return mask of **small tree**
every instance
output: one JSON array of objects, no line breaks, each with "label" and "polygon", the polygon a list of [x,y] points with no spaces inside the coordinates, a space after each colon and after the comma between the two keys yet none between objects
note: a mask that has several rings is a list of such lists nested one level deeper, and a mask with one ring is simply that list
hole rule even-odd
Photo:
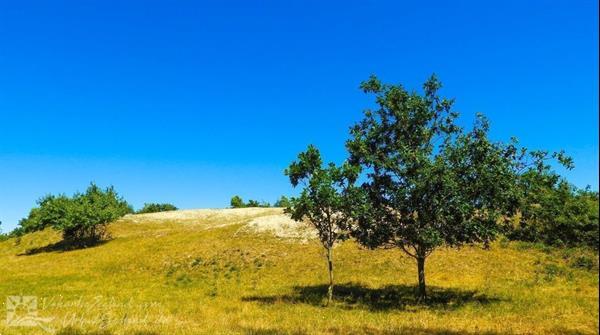
[{"label": "small tree", "polygon": [[236,195],[231,198],[230,205],[233,208],[242,208],[246,207],[246,205],[241,197],[237,195]]},{"label": "small tree", "polygon": [[51,227],[62,232],[64,240],[70,244],[84,246],[95,243],[106,237],[106,225],[124,215],[132,212],[131,208],[116,192],[113,187],[109,187],[104,190],[92,183],[87,189],[85,193],[77,193],[71,198],[64,195],[54,196],[48,195],[38,201],[39,206],[31,210],[28,217],[19,222],[25,233],[43,229],[47,227]]},{"label": "small tree", "polygon": [[274,207],[280,207],[285,208],[290,207],[290,201],[286,196],[282,196],[275,202]]},{"label": "small tree", "polygon": [[339,168],[333,163],[323,166],[319,151],[311,144],[306,151],[298,155],[298,161],[294,161],[285,172],[293,186],[297,187],[301,182],[304,186],[299,197],[291,197],[290,205],[286,210],[294,220],[299,221],[307,220],[316,228],[320,242],[326,251],[329,277],[329,284],[327,296],[329,304],[332,300],[334,283],[333,272],[333,248],[335,243],[348,237],[347,230],[349,221],[348,208],[351,186],[357,175],[357,168],[345,164]]},{"label": "small tree", "polygon": [[[366,200],[361,213],[357,215],[353,233],[359,242],[369,247],[397,247],[416,260],[418,272],[418,295],[420,299],[426,298],[425,259],[438,247],[444,244],[450,246],[477,243],[489,244],[499,231],[498,221],[510,218],[517,208],[519,196],[518,187],[519,172],[524,166],[525,149],[516,148],[516,139],[507,144],[491,142],[487,136],[489,126],[485,118],[480,115],[471,131],[466,132],[454,123],[458,113],[452,110],[453,101],[437,96],[441,84],[434,75],[424,85],[424,93],[408,92],[402,86],[382,84],[375,76],[360,85],[364,92],[374,94],[378,106],[377,110],[366,110],[364,119],[351,129],[351,138],[347,143],[352,163],[363,166],[366,176],[362,189]],[[536,151],[531,156],[537,162],[545,156]]]}]

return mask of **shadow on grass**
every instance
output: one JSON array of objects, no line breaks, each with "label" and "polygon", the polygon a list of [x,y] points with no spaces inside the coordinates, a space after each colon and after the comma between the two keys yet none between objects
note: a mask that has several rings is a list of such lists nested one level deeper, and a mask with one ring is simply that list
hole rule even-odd
[{"label": "shadow on grass", "polygon": [[59,252],[63,252],[81,249],[93,248],[107,243],[111,239],[105,239],[103,240],[95,241],[91,241],[84,243],[75,243],[68,241],[62,240],[58,242],[54,243],[41,247],[27,249],[26,251],[17,255],[18,256],[25,256],[38,254],[42,253]]},{"label": "shadow on grass", "polygon": [[[466,304],[476,304],[485,305],[501,301],[501,299],[480,294],[476,291],[472,291],[428,286],[428,298],[420,302],[416,297],[415,287],[404,285],[391,285],[380,288],[370,288],[360,284],[350,283],[336,285],[334,289],[335,304],[347,308],[366,308],[372,310],[386,310],[393,309],[404,310],[419,307],[445,310],[458,308]],[[326,300],[327,285],[317,285],[313,286],[295,286],[292,294],[275,296],[253,296],[243,297],[241,301],[258,302],[264,304],[287,303],[294,304],[301,303],[319,306],[323,306]]]},{"label": "shadow on grass", "polygon": [[[370,335],[512,335],[512,332],[500,331],[476,331],[472,332],[461,330],[459,331],[440,328],[431,328],[413,327],[409,326],[388,330],[379,330],[370,328],[344,329],[329,328],[327,332],[331,334],[357,335],[361,334]],[[295,331],[289,331],[278,329],[247,328],[242,330],[242,334],[253,335],[278,335],[282,334],[293,335],[304,335],[310,334],[309,332]],[[556,329],[555,334],[578,335],[585,334],[578,331],[573,331],[561,329]]]}]

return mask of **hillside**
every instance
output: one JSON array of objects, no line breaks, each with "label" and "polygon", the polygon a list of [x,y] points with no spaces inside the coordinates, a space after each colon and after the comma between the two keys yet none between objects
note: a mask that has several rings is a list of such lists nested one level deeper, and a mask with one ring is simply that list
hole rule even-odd
[{"label": "hillside", "polygon": [[[61,334],[435,334],[598,334],[598,289],[597,256],[580,250],[546,249],[518,243],[495,243],[489,251],[476,247],[466,247],[459,250],[442,249],[432,254],[427,264],[427,278],[432,298],[428,304],[418,304],[412,296],[416,280],[416,268],[413,261],[397,250],[363,250],[350,240],[335,248],[336,304],[323,308],[326,278],[326,270],[322,250],[310,230],[289,220],[277,208],[224,210],[192,210],[127,216],[110,226],[112,240],[88,249],[64,251],[58,243],[61,235],[51,230],[26,235],[19,241],[13,239],[0,243],[0,298],[3,303],[6,296],[37,296],[38,302],[37,317],[49,319],[39,322]],[[2,316],[0,323],[0,334],[47,334],[40,327],[9,327]],[[582,253],[595,260],[592,269],[574,265],[573,260]]]}]

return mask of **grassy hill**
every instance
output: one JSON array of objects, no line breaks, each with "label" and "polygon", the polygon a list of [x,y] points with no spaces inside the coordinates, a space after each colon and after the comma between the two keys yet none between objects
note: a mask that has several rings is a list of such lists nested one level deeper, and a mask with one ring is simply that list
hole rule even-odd
[{"label": "grassy hill", "polygon": [[[598,334],[598,290],[597,255],[581,250],[546,249],[519,243],[496,243],[488,250],[468,246],[460,250],[442,249],[432,255],[427,264],[427,278],[432,299],[428,304],[418,304],[412,296],[416,280],[416,267],[413,261],[397,250],[363,250],[350,240],[335,249],[336,302],[334,306],[323,307],[327,276],[322,248],[316,242],[299,233],[286,238],[277,233],[257,232],[246,224],[263,218],[272,224],[274,215],[281,215],[281,209],[242,209],[213,211],[189,211],[128,216],[113,224],[110,229],[113,239],[89,249],[66,250],[58,243],[60,236],[51,229],[0,243],[0,301],[11,295],[37,296],[39,318],[53,318],[40,323],[60,334],[422,334]],[[41,328],[10,327],[1,319],[0,334],[46,334]]]}]

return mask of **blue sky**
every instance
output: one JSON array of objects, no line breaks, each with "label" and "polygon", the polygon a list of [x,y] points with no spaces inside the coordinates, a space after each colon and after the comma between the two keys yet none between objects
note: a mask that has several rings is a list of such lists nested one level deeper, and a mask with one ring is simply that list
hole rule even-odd
[{"label": "blue sky", "polygon": [[0,220],[4,231],[12,230],[40,196],[49,193],[71,193],[84,189],[91,180],[103,186],[112,185],[138,209],[144,202],[171,202],[182,208],[225,207],[232,195],[269,201],[292,191],[282,171],[309,142],[319,146],[327,160],[340,161],[345,158],[344,143],[350,125],[360,119],[362,111],[373,103],[357,89],[360,82],[375,73],[383,80],[415,89],[434,71],[445,84],[443,94],[455,98],[463,125],[471,125],[475,112],[483,112],[491,119],[493,139],[505,140],[514,135],[527,147],[553,150],[564,149],[575,158],[576,169],[564,174],[574,185],[598,187],[598,10],[596,1],[434,1],[427,2],[373,1],[237,1],[8,1],[0,0]]}]

